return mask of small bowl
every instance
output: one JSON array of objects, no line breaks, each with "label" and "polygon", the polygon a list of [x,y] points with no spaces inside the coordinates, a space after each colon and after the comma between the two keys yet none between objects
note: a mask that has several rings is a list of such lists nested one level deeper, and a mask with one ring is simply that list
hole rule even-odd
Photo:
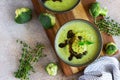
[{"label": "small bowl", "polygon": [[[78,1],[70,8],[65,10],[55,10],[51,9],[44,5],[44,1],[46,0],[40,0],[40,2],[42,5],[44,7],[49,11],[56,13],[60,13],[67,12],[73,9],[79,4],[80,0],[76,0]],[[68,3],[67,5],[69,5]]]},{"label": "small bowl", "polygon": [[[75,19],[73,20],[72,20],[68,22],[63,25],[62,26],[58,31],[55,38],[55,42],[54,44],[55,50],[58,56],[62,61],[71,66],[77,66],[75,67],[85,66],[91,63],[99,56],[103,45],[102,44],[102,38],[100,32],[93,24],[88,21],[81,19]],[[69,40],[71,39],[67,39],[67,35],[69,30],[72,30],[75,34],[75,36],[78,35],[77,38],[79,35],[77,34],[80,34],[80,36],[83,35],[82,38],[86,40],[91,40],[93,43],[94,44],[86,45],[88,44],[84,45],[85,46],[87,45],[86,51],[87,51],[87,54],[84,55],[82,54],[82,57],[78,59],[76,59],[78,58],[74,56],[71,61],[70,59],[69,61],[70,53],[71,55],[70,50],[70,46],[68,43],[65,47],[61,48],[60,48],[59,44],[62,43],[66,42],[65,41],[65,40]],[[72,48],[76,47],[77,46],[73,46]],[[82,52],[80,52],[81,55]],[[88,37],[83,37],[86,36]],[[77,51],[77,48],[76,49]]]}]

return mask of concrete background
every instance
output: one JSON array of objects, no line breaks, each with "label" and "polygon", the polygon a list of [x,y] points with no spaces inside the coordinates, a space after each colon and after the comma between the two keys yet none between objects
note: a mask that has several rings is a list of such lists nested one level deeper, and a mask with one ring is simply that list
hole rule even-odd
[{"label": "concrete background", "polygon": [[[57,62],[57,60],[54,52],[46,35],[43,28],[39,22],[37,17],[35,13],[34,12],[33,7],[31,1],[32,0],[1,0],[0,3],[0,80],[19,80],[14,77],[14,72],[18,69],[19,61],[18,61],[21,55],[21,49],[20,45],[16,43],[16,41],[17,39],[25,41],[29,44],[33,46],[36,42],[40,42],[45,44],[46,48],[45,46],[44,54],[48,55],[47,57],[41,58],[39,62],[35,65],[35,69],[36,73],[32,73],[30,77],[30,80],[70,80],[77,79],[80,74],[77,74],[73,76],[67,77],[65,77],[60,68],[57,76],[53,77],[49,76],[45,71],[44,69],[47,63],[52,62]],[[29,22],[25,24],[16,24],[14,21],[14,17],[15,15],[14,10],[15,12],[16,8],[19,8],[20,7],[28,7],[32,9],[33,11],[33,19]],[[120,24],[120,13],[119,15],[120,9],[120,1],[118,0],[97,0],[103,5],[101,6],[106,6],[109,10],[109,11],[108,15],[112,18],[119,22]],[[120,50],[120,37],[118,36],[116,37],[114,37],[114,39],[116,43]]]}]

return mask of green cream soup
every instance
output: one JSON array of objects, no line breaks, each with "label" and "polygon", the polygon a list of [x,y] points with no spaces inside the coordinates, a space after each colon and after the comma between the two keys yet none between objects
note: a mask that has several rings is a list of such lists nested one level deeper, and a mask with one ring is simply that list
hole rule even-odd
[{"label": "green cream soup", "polygon": [[71,65],[80,65],[88,63],[91,61],[93,61],[98,55],[100,51],[101,45],[101,40],[102,42],[100,34],[98,33],[97,32],[90,24],[83,20],[74,20],[72,21],[71,21],[62,26],[58,32],[56,36],[55,43],[55,48],[58,55],[62,60]]},{"label": "green cream soup", "polygon": [[50,0],[46,0],[44,3],[45,6],[50,9],[54,11],[63,11],[71,9],[71,8],[77,4],[78,0],[60,0],[62,1],[56,0],[57,1]]}]

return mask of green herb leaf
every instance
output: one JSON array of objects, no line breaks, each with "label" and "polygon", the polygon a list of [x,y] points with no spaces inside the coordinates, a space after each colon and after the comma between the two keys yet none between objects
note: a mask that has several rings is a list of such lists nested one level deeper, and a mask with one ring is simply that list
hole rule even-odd
[{"label": "green herb leaf", "polygon": [[80,40],[79,45],[82,45],[80,46],[87,44],[85,45],[90,45],[94,43],[90,41],[81,41]]},{"label": "green herb leaf", "polygon": [[79,45],[84,45],[85,43],[86,42],[81,42],[80,40]]},{"label": "green herb leaf", "polygon": [[93,42],[87,41],[85,41],[85,45],[86,44],[88,45],[93,44]]}]

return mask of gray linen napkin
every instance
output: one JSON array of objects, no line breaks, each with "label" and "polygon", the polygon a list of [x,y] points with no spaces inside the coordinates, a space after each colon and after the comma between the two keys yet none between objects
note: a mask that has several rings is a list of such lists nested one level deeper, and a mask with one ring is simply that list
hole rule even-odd
[{"label": "gray linen napkin", "polygon": [[114,57],[110,57],[104,56],[106,57],[101,57],[101,58],[95,61],[87,67],[86,68],[84,71],[84,75],[80,76],[78,80],[120,80],[120,64],[118,60]]}]

